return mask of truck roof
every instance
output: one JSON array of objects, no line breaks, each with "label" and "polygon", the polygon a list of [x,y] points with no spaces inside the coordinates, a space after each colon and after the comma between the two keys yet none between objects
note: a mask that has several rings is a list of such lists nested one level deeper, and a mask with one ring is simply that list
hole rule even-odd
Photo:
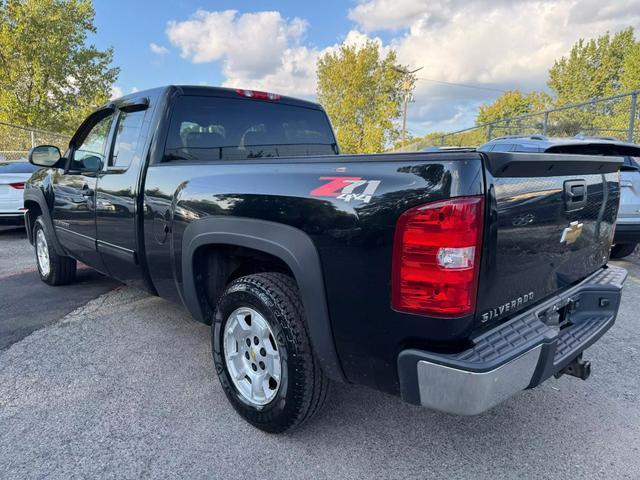
[{"label": "truck roof", "polygon": [[[234,98],[242,97],[250,99],[249,92],[256,92],[273,94],[270,92],[264,92],[250,89],[218,87],[195,85],[166,85],[168,86],[159,87],[135,92],[113,100],[119,100],[131,97],[139,97],[148,94],[156,95],[168,89],[173,88],[177,89],[182,95],[205,96],[210,96]],[[276,98],[275,102],[317,109],[322,109],[321,105],[317,103],[293,97],[281,95],[276,92],[273,92]],[[241,92],[247,92],[247,94],[239,93]]]}]

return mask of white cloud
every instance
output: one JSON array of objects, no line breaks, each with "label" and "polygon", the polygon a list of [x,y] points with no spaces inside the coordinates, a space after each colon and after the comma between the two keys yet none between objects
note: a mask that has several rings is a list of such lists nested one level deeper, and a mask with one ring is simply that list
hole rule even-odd
[{"label": "white cloud", "polygon": [[140,89],[139,88],[134,86],[130,89],[130,93],[136,93],[140,91]]},{"label": "white cloud", "polygon": [[638,0],[619,0],[607,2],[600,0],[583,0],[579,2],[575,2],[570,12],[569,19],[569,23],[589,23],[595,20],[599,21],[608,20],[622,19],[626,17],[637,18],[640,7]]},{"label": "white cloud", "polygon": [[306,21],[296,18],[289,20],[283,18],[278,11],[271,11],[240,14],[234,10],[211,12],[199,9],[189,20],[179,22],[175,21],[169,22],[167,29],[168,38],[173,45],[180,48],[181,56],[195,63],[204,63],[223,59],[223,71],[228,77],[240,75],[256,78],[275,73],[281,63],[283,54],[291,47],[299,42],[307,26]]},{"label": "white cloud", "polygon": [[[338,46],[334,45],[321,49],[301,44],[309,23],[299,18],[284,19],[279,12],[272,11],[239,14],[234,10],[211,12],[199,9],[189,20],[169,22],[166,31],[171,44],[179,48],[182,57],[196,63],[222,61],[222,70],[225,77],[224,86],[238,87],[271,91],[297,96],[314,97],[316,88],[316,65],[318,56]],[[355,45],[362,44],[368,37],[364,34],[354,30],[347,33],[344,42]]]},{"label": "white cloud", "polygon": [[111,88],[111,94],[110,98],[111,100],[119,98],[123,96],[124,94],[122,88],[114,85]]},{"label": "white cloud", "polygon": [[161,56],[170,53],[169,49],[166,47],[157,44],[153,42],[149,44],[149,47],[152,53],[156,54]]},{"label": "white cloud", "polygon": [[[321,49],[303,46],[296,46],[286,49],[283,53],[278,67],[272,72],[260,77],[252,77],[242,73],[228,75],[223,85],[228,87],[239,86],[253,89],[271,91],[293,96],[315,98],[317,80],[316,67],[318,58],[326,53],[339,49],[340,43],[335,44]],[[382,47],[382,41],[378,38],[372,38],[356,30],[350,30],[342,42],[343,44],[359,46],[364,44],[368,40],[377,41]],[[388,47],[383,46],[383,51],[387,51]]]},{"label": "white cloud", "polygon": [[[609,31],[613,32],[629,26],[640,27],[640,0],[621,0],[617,2],[603,2],[599,0],[525,0],[517,1],[495,0],[367,0],[350,9],[349,16],[365,32],[388,30],[394,35],[390,43],[397,51],[399,61],[411,67],[424,66],[417,76],[424,78],[450,82],[471,84],[500,89],[518,88],[523,90],[544,89],[548,70],[556,59],[568,54],[570,48],[580,38],[592,38]],[[424,80],[416,82],[415,103],[410,106],[410,125],[417,135],[428,129],[452,128],[447,122],[454,122],[453,128],[469,125],[473,120],[479,104],[493,100],[500,93],[446,86]]]},{"label": "white cloud", "polygon": [[287,49],[283,51],[280,61],[271,71],[262,75],[254,76],[245,71],[237,71],[230,69],[225,70],[226,78],[222,86],[233,87],[240,87],[252,89],[270,91],[300,97],[311,97],[315,95],[316,80],[315,71],[317,59],[321,52],[317,49],[301,46]]},{"label": "white cloud", "polygon": [[[359,45],[372,38],[386,48],[396,49],[400,63],[413,67],[424,66],[418,77],[449,82],[473,84],[502,90],[517,88],[527,91],[544,88],[548,70],[555,59],[568,54],[570,48],[580,38],[592,38],[609,31],[613,32],[629,26],[640,27],[640,0],[620,0],[613,2],[593,0],[362,0],[347,14],[356,26],[344,36],[344,43]],[[170,21],[166,31],[171,44],[179,48],[182,57],[196,63],[221,61],[224,85],[272,91],[295,96],[314,97],[316,85],[316,63],[319,56],[340,45],[312,46],[303,41],[309,25],[304,19],[284,19],[279,12],[239,13],[233,10],[213,12],[199,10],[186,21]],[[409,107],[409,127],[417,136],[434,129],[454,129],[472,124],[479,104],[494,100],[500,93],[476,89],[454,87],[421,80],[416,85],[415,100]],[[372,33],[384,31],[388,41],[383,42]]]},{"label": "white cloud", "polygon": [[357,6],[349,10],[348,17],[355,22],[365,31],[372,31],[388,29],[396,29],[410,25],[417,15],[423,13],[429,3],[425,0],[379,0],[360,2]]}]

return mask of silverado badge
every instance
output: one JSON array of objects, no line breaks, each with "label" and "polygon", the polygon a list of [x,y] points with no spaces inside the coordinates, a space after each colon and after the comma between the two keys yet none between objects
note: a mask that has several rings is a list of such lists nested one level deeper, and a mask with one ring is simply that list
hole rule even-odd
[{"label": "silverado badge", "polygon": [[569,226],[564,229],[561,236],[560,243],[572,244],[579,238],[582,232],[583,227],[583,223],[579,223],[578,221],[574,221],[569,224]]}]

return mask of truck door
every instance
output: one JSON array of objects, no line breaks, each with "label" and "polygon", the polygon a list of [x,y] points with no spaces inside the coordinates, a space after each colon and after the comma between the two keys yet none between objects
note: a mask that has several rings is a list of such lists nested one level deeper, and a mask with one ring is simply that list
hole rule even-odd
[{"label": "truck door", "polygon": [[53,184],[54,196],[53,221],[58,239],[64,248],[77,259],[98,270],[105,271],[104,266],[96,249],[95,194],[97,179],[104,163],[110,130],[114,116],[112,110],[104,110],[96,113],[85,121],[72,140],[66,171],[56,173]]},{"label": "truck door", "polygon": [[142,269],[139,263],[139,255],[137,240],[138,181],[144,159],[151,115],[148,105],[148,98],[136,100],[128,99],[128,104],[120,105],[115,122],[112,146],[109,150],[106,163],[99,177],[96,192],[96,212],[97,248],[110,275],[124,282],[144,289],[148,289],[144,282]]}]

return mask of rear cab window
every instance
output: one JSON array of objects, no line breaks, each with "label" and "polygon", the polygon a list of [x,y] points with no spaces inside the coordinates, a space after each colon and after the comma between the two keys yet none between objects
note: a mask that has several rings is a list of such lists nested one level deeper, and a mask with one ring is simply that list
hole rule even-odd
[{"label": "rear cab window", "polygon": [[219,97],[195,96],[181,96],[176,99],[168,132],[163,161],[187,160],[192,161],[243,160],[261,158],[292,156],[332,155],[337,153],[337,145],[326,114],[320,109],[275,102]]}]

